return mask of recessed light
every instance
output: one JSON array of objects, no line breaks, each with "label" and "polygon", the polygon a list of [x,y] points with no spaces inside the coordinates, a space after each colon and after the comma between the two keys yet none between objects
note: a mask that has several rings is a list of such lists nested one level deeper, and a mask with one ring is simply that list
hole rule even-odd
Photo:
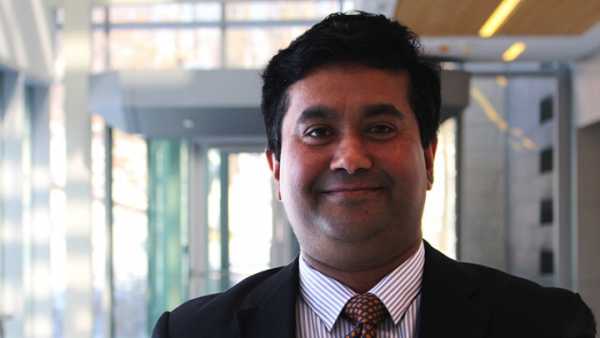
[{"label": "recessed light", "polygon": [[502,57],[504,61],[509,62],[515,60],[526,48],[526,47],[525,43],[521,42],[517,42],[512,45],[503,53]]},{"label": "recessed light", "polygon": [[182,123],[183,127],[187,129],[191,129],[194,128],[195,124],[195,122],[191,119],[183,119]]}]

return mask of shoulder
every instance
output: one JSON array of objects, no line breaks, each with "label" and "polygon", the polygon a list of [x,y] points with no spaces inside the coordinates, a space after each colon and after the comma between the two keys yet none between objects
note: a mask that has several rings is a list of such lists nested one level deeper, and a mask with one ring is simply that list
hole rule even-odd
[{"label": "shoulder", "polygon": [[278,289],[287,283],[292,282],[291,277],[297,267],[294,263],[286,267],[281,267],[264,271],[247,278],[222,293],[208,295],[189,300],[170,312],[165,313],[157,323],[154,332],[161,331],[169,333],[153,334],[153,337],[188,337],[193,332],[203,332],[202,337],[232,337],[237,335],[236,312],[260,304],[263,299],[269,297],[271,293],[277,293]]},{"label": "shoulder", "polygon": [[578,294],[564,289],[552,287],[544,287],[531,281],[521,278],[490,268],[474,264],[460,263],[466,269],[471,270],[478,277],[481,287],[472,297],[472,300],[492,309],[496,315],[491,324],[501,327],[514,326],[529,330],[532,334],[540,329],[557,334],[561,337],[571,337],[582,336],[586,334],[595,334],[595,324],[593,314]]},{"label": "shoulder", "polygon": [[586,305],[578,294],[564,289],[548,287],[544,287],[531,281],[511,275],[495,269],[475,264],[456,262],[429,247],[426,258],[426,272],[424,276],[424,293],[427,284],[444,292],[453,292],[471,302],[489,310],[491,314],[489,329],[493,331],[504,332],[514,332],[515,328],[527,336],[539,336],[540,332],[553,334],[547,336],[568,337],[575,337],[595,334],[595,322],[591,311]]}]

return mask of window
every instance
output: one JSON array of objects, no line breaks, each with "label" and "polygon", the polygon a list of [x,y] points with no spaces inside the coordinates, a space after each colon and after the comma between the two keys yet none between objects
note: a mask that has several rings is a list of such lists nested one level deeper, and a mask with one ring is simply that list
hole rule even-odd
[{"label": "window", "polygon": [[[262,68],[270,57],[279,49],[286,46],[297,36],[330,13],[340,11],[347,11],[353,8],[355,1],[327,0],[312,1],[298,0],[296,1],[267,1],[178,3],[100,7],[94,8],[92,12],[93,32],[93,52],[92,71],[96,73],[110,70],[133,69],[177,69]],[[58,20],[59,27],[62,21]]]},{"label": "window", "polygon": [[[169,69],[174,68],[197,69],[212,69],[221,67],[221,31],[217,28],[187,28],[183,29],[171,28],[164,28],[156,29],[114,29],[110,31],[108,40],[110,65],[110,70],[131,69]],[[102,39],[98,36],[94,43],[95,49],[101,49]],[[94,65],[102,63],[94,61]]]},{"label": "window", "polygon": [[259,1],[237,2],[227,3],[225,8],[226,18],[229,21],[281,21],[304,20],[320,20],[330,13],[340,11],[340,1],[320,1]]},{"label": "window", "polygon": [[226,53],[227,57],[226,64],[226,68],[263,68],[271,57],[279,50],[287,46],[290,42],[309,28],[309,26],[277,26],[275,27],[257,27],[231,28],[226,31]]},{"label": "window", "polygon": [[542,200],[540,204],[540,223],[543,225],[551,225],[553,221],[553,200],[551,199],[549,200]]},{"label": "window", "polygon": [[553,251],[552,251],[548,249],[543,249],[540,253],[540,274],[545,275],[549,275],[554,273],[554,258]]},{"label": "window", "polygon": [[147,321],[148,255],[146,242],[148,238],[148,225],[147,212],[148,206],[147,191],[148,173],[146,141],[137,135],[130,135],[114,129],[112,133],[112,196],[113,203],[112,210],[112,232],[113,310],[114,329],[115,337],[142,337],[146,335],[148,325]]},{"label": "window", "polygon": [[553,97],[551,96],[546,96],[540,103],[540,124],[542,124],[546,121],[551,120],[553,116]]},{"label": "window", "polygon": [[177,3],[133,6],[112,6],[109,11],[110,23],[113,24],[153,23],[182,23],[205,22],[217,22],[221,20],[221,3],[215,2],[208,2],[204,3]]},{"label": "window", "polygon": [[456,233],[456,186],[457,172],[456,165],[457,161],[456,152],[456,144],[457,122],[455,118],[450,118],[440,125],[438,136],[438,144],[435,158],[434,169],[435,184],[433,186],[432,190],[428,191],[423,214],[422,223],[423,236],[428,242],[446,255],[452,258],[456,258],[456,246],[457,242]]},{"label": "window", "polygon": [[270,268],[273,230],[273,193],[272,178],[263,152],[236,152],[214,148],[208,151],[209,192],[208,197],[208,258],[207,293],[223,291],[250,275]]},{"label": "window", "polygon": [[[4,82],[3,75],[0,71],[0,164],[2,164],[2,134],[4,114],[4,101],[3,103],[4,95]],[[2,238],[3,230],[3,212],[2,208],[4,203],[0,203],[0,290],[2,290],[3,278],[2,270],[4,270],[2,265],[3,259],[3,236]],[[2,176],[1,165],[0,168],[0,180],[2,180]],[[0,202],[2,202],[3,195],[0,195]],[[1,321],[0,325],[2,325]]]},{"label": "window", "polygon": [[544,150],[543,149],[540,153],[540,173],[544,173],[551,172],[553,169],[553,151],[552,147]]}]

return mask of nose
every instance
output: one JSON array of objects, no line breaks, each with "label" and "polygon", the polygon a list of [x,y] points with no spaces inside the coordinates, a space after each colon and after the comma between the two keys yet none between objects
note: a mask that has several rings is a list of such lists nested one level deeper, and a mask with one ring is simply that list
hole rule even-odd
[{"label": "nose", "polygon": [[355,135],[349,135],[340,139],[336,146],[333,157],[330,164],[330,170],[334,171],[339,170],[344,170],[351,174],[353,174],[361,169],[370,169],[372,165],[372,161],[369,152],[369,146],[359,137]]}]

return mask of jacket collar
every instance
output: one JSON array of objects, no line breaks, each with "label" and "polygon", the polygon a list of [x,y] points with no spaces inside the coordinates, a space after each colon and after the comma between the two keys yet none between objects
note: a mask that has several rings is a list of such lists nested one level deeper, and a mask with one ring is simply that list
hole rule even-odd
[{"label": "jacket collar", "polygon": [[236,312],[236,319],[240,338],[279,337],[295,337],[296,329],[295,308],[299,287],[298,256],[294,261],[258,287],[248,296],[249,306],[242,308]]},{"label": "jacket collar", "polygon": [[433,248],[425,241],[425,266],[423,278],[422,295],[420,310],[420,329],[419,334],[421,338],[446,337],[454,337],[469,338],[484,337],[491,314],[490,310],[469,300],[480,288],[477,278],[471,271],[466,269],[458,263],[448,258]]},{"label": "jacket collar", "polygon": [[[479,291],[479,283],[476,275],[458,263],[448,258],[425,242],[425,263],[420,310],[419,338],[451,337],[470,338],[483,338],[491,315],[491,310],[468,300]],[[249,305],[235,312],[240,338],[279,337],[294,337],[296,331],[295,306],[299,290],[298,256],[294,261],[257,288],[249,297]]]}]

